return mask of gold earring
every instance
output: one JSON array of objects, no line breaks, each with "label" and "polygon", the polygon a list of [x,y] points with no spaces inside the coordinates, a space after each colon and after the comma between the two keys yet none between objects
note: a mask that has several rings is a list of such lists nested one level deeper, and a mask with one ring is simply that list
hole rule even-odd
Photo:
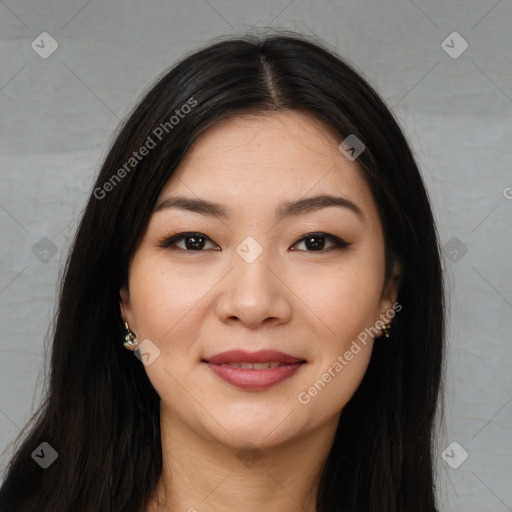
[{"label": "gold earring", "polygon": [[138,342],[135,334],[129,327],[128,323],[124,321],[124,325],[126,332],[124,337],[125,341],[123,343],[124,348],[128,349],[129,350],[134,347],[138,346]]},{"label": "gold earring", "polygon": [[129,350],[138,345],[138,342],[135,334],[130,328],[126,320],[122,304],[120,306],[122,319],[124,323],[125,333],[123,347]]},{"label": "gold earring", "polygon": [[391,326],[388,322],[388,324],[383,325],[381,329],[382,329],[383,334],[385,338],[390,338],[390,330]]}]

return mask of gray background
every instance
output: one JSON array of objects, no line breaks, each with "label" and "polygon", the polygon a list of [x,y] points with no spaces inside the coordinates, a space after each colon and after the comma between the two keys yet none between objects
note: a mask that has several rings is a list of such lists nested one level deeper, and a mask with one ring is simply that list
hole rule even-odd
[{"label": "gray background", "polygon": [[[79,216],[99,167],[120,122],[154,78],[184,54],[221,35],[255,31],[262,27],[284,28],[315,35],[335,49],[369,79],[395,113],[412,144],[427,185],[439,225],[448,276],[450,299],[446,393],[446,428],[439,441],[437,460],[441,476],[439,491],[443,511],[496,512],[512,510],[511,461],[512,396],[510,334],[512,290],[510,218],[512,214],[511,128],[512,100],[512,4],[511,0],[451,1],[349,1],[275,0],[230,2],[225,0],[130,1],[72,0],[0,0],[0,110],[1,114],[0,265],[0,450],[7,449],[2,462],[9,456],[12,442],[40,400],[46,362],[43,341],[54,310],[58,277]],[[58,43],[58,49],[45,60],[30,46],[33,41],[48,50],[50,41],[37,36],[46,30]],[[456,30],[470,47],[455,59],[442,48],[458,54],[464,41],[449,35]],[[442,451],[453,441],[459,444],[450,448],[443,459]]]}]

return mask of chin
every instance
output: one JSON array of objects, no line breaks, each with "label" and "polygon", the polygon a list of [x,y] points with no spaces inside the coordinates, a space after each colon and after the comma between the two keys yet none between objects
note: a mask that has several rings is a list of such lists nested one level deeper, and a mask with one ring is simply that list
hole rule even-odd
[{"label": "chin", "polygon": [[253,446],[262,449],[270,448],[278,445],[300,435],[296,422],[291,419],[291,415],[287,417],[287,414],[282,414],[282,419],[276,421],[274,415],[273,419],[260,417],[251,421],[246,420],[237,422],[232,419],[223,420],[219,418],[219,422],[224,428],[217,423],[203,427],[208,432],[210,440],[213,436],[213,438],[223,445],[233,449],[239,449],[247,445]]}]

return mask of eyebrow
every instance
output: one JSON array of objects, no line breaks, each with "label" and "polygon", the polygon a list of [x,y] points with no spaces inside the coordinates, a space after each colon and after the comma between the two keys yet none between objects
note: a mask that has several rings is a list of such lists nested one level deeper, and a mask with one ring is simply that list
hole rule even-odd
[{"label": "eyebrow", "polygon": [[[364,214],[360,207],[350,200],[340,196],[334,196],[326,194],[317,196],[304,198],[294,201],[285,202],[277,208],[275,214],[278,221],[288,217],[303,215],[309,213],[328,207],[341,207],[353,212],[364,221]],[[202,199],[190,198],[183,196],[176,196],[167,198],[154,209],[153,213],[172,208],[198,213],[207,216],[215,216],[226,220],[230,215],[230,209],[218,203],[207,201]]]}]

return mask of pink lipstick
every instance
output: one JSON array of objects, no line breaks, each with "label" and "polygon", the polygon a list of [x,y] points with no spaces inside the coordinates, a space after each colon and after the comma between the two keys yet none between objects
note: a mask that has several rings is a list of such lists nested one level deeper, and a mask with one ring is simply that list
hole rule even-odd
[{"label": "pink lipstick", "polygon": [[261,350],[257,352],[249,352],[242,350],[233,350],[208,357],[203,360],[216,375],[227,383],[242,389],[257,391],[267,389],[293,376],[306,361],[275,350]]}]

